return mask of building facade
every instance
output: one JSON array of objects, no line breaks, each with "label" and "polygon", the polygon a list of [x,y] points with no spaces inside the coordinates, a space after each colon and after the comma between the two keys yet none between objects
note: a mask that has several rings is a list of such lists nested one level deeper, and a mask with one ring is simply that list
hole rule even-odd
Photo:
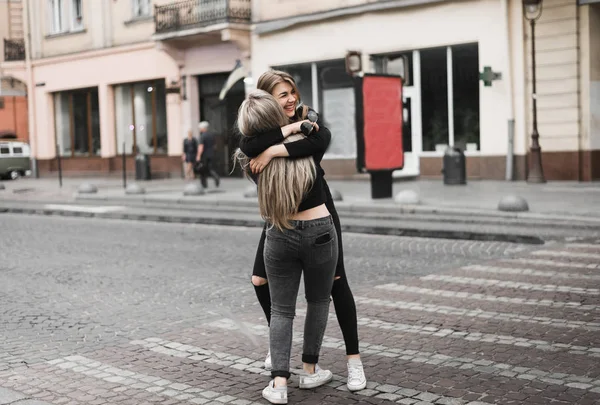
[{"label": "building facade", "polygon": [[[0,31],[3,59],[0,63],[0,96],[4,91],[3,103],[14,102],[28,118],[28,136],[40,176],[56,171],[58,155],[67,174],[108,174],[122,170],[122,154],[126,154],[127,170],[133,170],[135,153],[149,154],[154,175],[180,176],[182,140],[190,129],[197,135],[197,121],[208,120],[218,134],[217,166],[223,174],[231,169],[230,156],[238,140],[232,131],[238,107],[248,89],[239,80],[222,101],[218,96],[232,69],[240,63],[249,68],[254,79],[270,67],[288,70],[297,80],[304,102],[319,110],[334,135],[324,163],[329,176],[349,178],[356,174],[356,139],[353,83],[345,68],[344,58],[348,50],[360,51],[364,72],[404,74],[404,129],[405,168],[394,175],[404,177],[441,177],[443,154],[448,145],[464,147],[469,179],[525,179],[529,170],[532,123],[532,79],[531,32],[520,0],[309,0],[298,2],[278,0],[5,0],[0,0]],[[542,0],[542,14],[536,25],[536,58],[538,118],[543,167],[547,180],[600,180],[600,0]],[[16,107],[10,113],[21,135],[24,119],[14,119]],[[0,108],[0,126],[7,121]]]},{"label": "building facade", "polygon": [[[26,59],[17,63],[3,62],[4,76],[10,74],[26,83],[28,91],[30,141],[38,172],[42,176],[57,169],[57,154],[61,157],[63,170],[68,174],[108,174],[122,171],[122,155],[126,154],[127,170],[133,170],[135,156],[138,152],[150,155],[153,176],[179,176],[181,172],[182,141],[189,129],[198,135],[197,124],[201,119],[209,120],[219,136],[220,171],[227,171],[228,144],[232,143],[231,134],[233,111],[237,106],[219,102],[218,94],[228,74],[239,60],[249,57],[250,0],[202,0],[183,1],[149,0],[22,0],[23,14],[28,23]],[[238,106],[243,98],[243,94],[237,98]]]},{"label": "building facade", "polygon": [[[507,178],[507,155],[513,155],[510,177],[525,180],[528,170],[528,155],[531,139],[531,69],[529,25],[525,19],[521,0],[420,0],[415,1],[317,0],[294,2],[255,0],[253,10],[255,25],[252,38],[252,72],[261,72],[270,67],[277,67],[292,72],[297,79],[305,102],[311,103],[322,113],[334,136],[325,164],[328,174],[347,175],[355,172],[356,153],[352,83],[344,68],[344,57],[348,49],[361,52],[364,72],[405,74],[403,144],[406,152],[405,169],[395,174],[402,176],[441,177],[443,151],[450,145],[460,145],[466,149],[467,169],[469,178],[502,179]],[[537,89],[539,130],[544,172],[548,180],[600,180],[598,76],[599,5],[596,1],[544,0],[542,14],[536,25]],[[479,77],[487,68],[502,75],[488,86]]]}]

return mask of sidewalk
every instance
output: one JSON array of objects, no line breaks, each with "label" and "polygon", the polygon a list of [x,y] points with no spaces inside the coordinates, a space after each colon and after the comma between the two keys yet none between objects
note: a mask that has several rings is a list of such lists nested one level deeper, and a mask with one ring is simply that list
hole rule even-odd
[{"label": "sidewalk", "polygon": [[[339,209],[360,212],[383,212],[387,211],[471,216],[478,215],[515,218],[568,219],[588,220],[593,222],[600,221],[600,183],[553,182],[535,186],[524,182],[472,181],[462,186],[445,186],[440,180],[423,180],[394,182],[393,194],[406,190],[416,191],[420,196],[421,204],[405,209],[391,199],[372,200],[370,196],[370,182],[362,180],[342,181],[331,180],[328,185],[342,194],[343,200],[335,203]],[[256,207],[256,198],[243,198],[244,191],[253,186],[248,180],[237,178],[224,178],[219,189],[215,190],[211,181],[206,195],[193,197],[182,195],[186,182],[181,179],[156,180],[137,183],[146,189],[145,195],[125,195],[121,178],[69,178],[63,180],[63,187],[59,188],[58,179],[24,179],[3,182],[6,190],[0,190],[0,200],[15,201],[72,202],[82,200],[157,203],[191,206],[211,204],[216,205],[241,205],[251,207]],[[529,203],[530,212],[517,214],[497,211],[497,205],[501,198],[508,195],[519,195]],[[77,195],[77,187],[84,183],[94,184],[98,189],[97,194]],[[128,184],[135,182],[128,178]]]}]

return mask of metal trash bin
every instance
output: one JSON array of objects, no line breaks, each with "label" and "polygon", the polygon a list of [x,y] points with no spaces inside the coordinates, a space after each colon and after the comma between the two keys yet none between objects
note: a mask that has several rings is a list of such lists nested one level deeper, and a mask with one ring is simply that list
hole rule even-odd
[{"label": "metal trash bin", "polygon": [[135,162],[135,176],[136,180],[151,180],[150,160],[150,156],[148,155],[140,153],[136,155]]},{"label": "metal trash bin", "polygon": [[466,184],[466,159],[463,150],[460,148],[455,146],[453,147],[448,147],[445,152],[443,159],[443,169],[442,169],[444,184],[447,185],[451,185]]}]

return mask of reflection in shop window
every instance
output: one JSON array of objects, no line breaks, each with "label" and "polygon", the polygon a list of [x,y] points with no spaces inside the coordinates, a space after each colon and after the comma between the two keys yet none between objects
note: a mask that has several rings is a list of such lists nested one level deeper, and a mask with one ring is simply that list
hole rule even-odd
[{"label": "reflection in shop window", "polygon": [[117,148],[119,154],[123,153],[123,147],[127,155],[138,152],[145,154],[167,154],[166,96],[164,80],[149,81],[115,86],[115,117]]},{"label": "reflection in shop window", "polygon": [[97,87],[92,89],[87,89],[55,93],[54,96],[54,106],[56,142],[59,148],[59,152],[61,156],[71,157],[78,156],[89,156],[100,155],[101,150],[98,93]]},{"label": "reflection in shop window", "polygon": [[[277,67],[277,69],[290,73],[296,81],[304,103],[310,106],[318,106],[319,113],[326,126],[330,129],[332,136],[331,142],[324,158],[356,158],[355,100],[352,80],[345,70],[345,64],[343,60],[334,61],[318,62],[310,64]],[[317,95],[313,91],[315,82],[318,89]]]}]

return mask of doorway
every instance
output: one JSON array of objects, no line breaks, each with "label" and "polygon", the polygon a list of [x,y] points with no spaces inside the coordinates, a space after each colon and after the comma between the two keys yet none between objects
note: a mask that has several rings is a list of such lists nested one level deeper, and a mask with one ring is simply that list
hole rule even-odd
[{"label": "doorway", "polygon": [[223,101],[219,100],[219,94],[230,73],[220,73],[214,74],[198,76],[200,116],[200,121],[208,121],[210,125],[210,130],[214,132],[216,136],[214,162],[214,168],[220,176],[234,176],[241,177],[241,172],[238,165],[233,173],[231,173],[233,166],[232,155],[239,143],[239,136],[235,128],[235,124],[238,110],[245,97],[245,92],[243,80],[238,81],[229,91]]}]

